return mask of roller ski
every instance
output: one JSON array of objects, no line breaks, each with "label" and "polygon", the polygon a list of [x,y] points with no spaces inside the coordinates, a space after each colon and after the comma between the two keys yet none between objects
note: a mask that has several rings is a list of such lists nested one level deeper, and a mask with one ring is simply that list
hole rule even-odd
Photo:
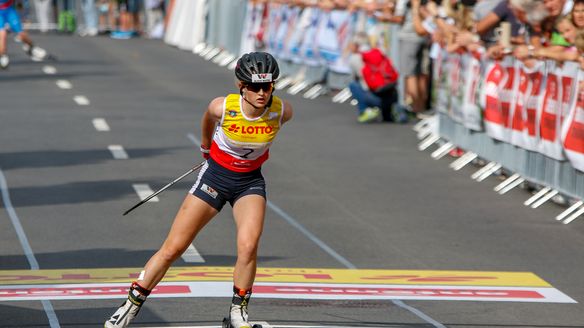
[{"label": "roller ski", "polygon": [[249,323],[248,318],[248,306],[251,295],[251,289],[247,290],[243,290],[238,288],[234,286],[234,294],[232,299],[232,303],[230,309],[229,316],[224,318],[222,324],[222,328],[262,328],[262,326],[258,324],[253,324]]}]

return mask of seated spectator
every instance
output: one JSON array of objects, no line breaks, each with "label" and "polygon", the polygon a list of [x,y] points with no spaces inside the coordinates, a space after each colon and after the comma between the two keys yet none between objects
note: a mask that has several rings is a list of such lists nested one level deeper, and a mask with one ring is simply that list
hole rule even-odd
[{"label": "seated spectator", "polygon": [[[352,93],[353,97],[358,103],[358,122],[363,123],[374,121],[380,118],[384,121],[397,121],[401,123],[407,122],[407,116],[404,112],[396,118],[393,117],[392,110],[393,106],[397,101],[398,95],[396,86],[398,76],[390,61],[382,52],[377,49],[370,49],[365,40],[360,42],[354,42],[351,46],[352,53],[350,59],[351,69],[354,77],[354,81],[350,83],[349,87]],[[377,77],[381,77],[384,81],[370,82]],[[375,83],[379,84],[374,91],[372,87]]]}]

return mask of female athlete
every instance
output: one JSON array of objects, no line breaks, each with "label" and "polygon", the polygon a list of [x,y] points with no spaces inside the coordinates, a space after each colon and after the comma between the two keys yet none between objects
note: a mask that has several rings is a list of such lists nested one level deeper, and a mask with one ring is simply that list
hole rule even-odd
[{"label": "female athlete", "polygon": [[201,151],[206,160],[195,183],[186,197],[175,218],[169,233],[161,247],[146,264],[137,281],[132,283],[127,299],[122,305],[105,323],[106,328],[126,327],[137,314],[150,292],[161,280],[171,265],[188,247],[201,229],[220,211],[227,201],[231,204],[236,227],[237,243],[237,256],[233,277],[233,295],[229,315],[224,322],[224,326],[235,328],[251,328],[248,319],[247,309],[256,272],[258,243],[263,229],[266,205],[265,182],[261,172],[261,166],[268,158],[269,148],[283,124],[291,119],[293,111],[289,103],[273,95],[274,82],[279,76],[278,64],[272,55],[261,51],[243,55],[238,61],[235,71],[240,93],[216,98],[211,101],[201,121]]}]

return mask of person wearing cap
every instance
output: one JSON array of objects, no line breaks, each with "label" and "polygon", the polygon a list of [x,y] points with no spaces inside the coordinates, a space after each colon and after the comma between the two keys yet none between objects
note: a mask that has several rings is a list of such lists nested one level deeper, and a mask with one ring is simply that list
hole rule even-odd
[{"label": "person wearing cap", "polygon": [[126,327],[137,314],[152,289],[158,284],[174,261],[186,250],[198,233],[222,208],[227,201],[232,207],[236,227],[237,257],[233,274],[233,295],[228,317],[224,319],[223,327],[242,328],[251,328],[248,319],[248,306],[256,273],[258,244],[263,228],[266,206],[266,186],[261,170],[262,164],[268,159],[270,147],[283,124],[292,118],[293,112],[291,105],[273,94],[275,81],[279,75],[279,66],[271,54],[263,52],[253,52],[242,56],[238,61],[235,70],[239,93],[216,98],[211,101],[201,120],[201,153],[206,160],[194,184],[185,198],[175,218],[169,233],[161,247],[146,264],[138,279],[131,284],[127,301],[104,323],[106,328]]}]

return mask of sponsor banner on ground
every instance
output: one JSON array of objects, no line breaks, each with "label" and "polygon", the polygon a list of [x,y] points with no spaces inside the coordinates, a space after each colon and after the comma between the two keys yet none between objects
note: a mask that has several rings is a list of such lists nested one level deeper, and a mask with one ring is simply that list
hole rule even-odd
[{"label": "sponsor banner on ground", "polygon": [[[254,298],[261,298],[343,300],[386,300],[390,299],[415,300],[493,301],[510,302],[576,303],[575,301],[555,288],[527,287],[496,287],[474,286],[441,286],[431,285],[425,286],[342,284],[311,284],[289,283],[274,283],[262,282],[254,285]],[[100,299],[123,298],[127,297],[127,284],[116,283],[114,284],[81,284],[0,286],[0,301],[49,300]],[[232,282],[163,282],[154,289],[150,297],[170,298],[179,297],[232,297]]]},{"label": "sponsor banner on ground", "polygon": [[[467,271],[401,270],[323,269],[313,268],[257,268],[256,282],[328,283],[359,284],[425,285],[464,286],[477,286],[552,287],[546,282],[531,272],[491,272]],[[42,270],[0,270],[0,286],[13,285],[29,285],[79,283],[108,283],[121,282],[125,283],[138,278],[142,268],[109,268],[107,269],[64,269]],[[164,282],[191,281],[232,281],[233,267],[194,267],[172,267],[165,276]]]}]

